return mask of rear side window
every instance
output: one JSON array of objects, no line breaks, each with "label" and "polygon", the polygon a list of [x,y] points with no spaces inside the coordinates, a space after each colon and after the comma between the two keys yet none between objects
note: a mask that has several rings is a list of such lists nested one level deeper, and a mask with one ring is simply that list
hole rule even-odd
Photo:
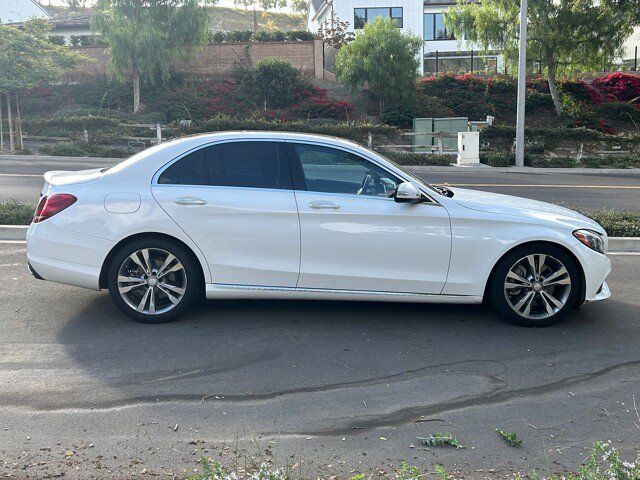
[{"label": "rear side window", "polygon": [[284,144],[275,142],[231,142],[216,145],[206,148],[206,165],[208,184],[214,186],[223,186],[276,189],[291,188],[291,182]]},{"label": "rear side window", "polygon": [[161,174],[158,180],[158,184],[193,185],[201,185],[277,189],[291,189],[291,176],[284,142],[232,142],[214,145],[202,148],[187,155],[170,166]]},{"label": "rear side window", "polygon": [[204,149],[200,149],[189,154],[174,163],[165,170],[158,179],[158,184],[191,185],[205,185],[204,164]]}]

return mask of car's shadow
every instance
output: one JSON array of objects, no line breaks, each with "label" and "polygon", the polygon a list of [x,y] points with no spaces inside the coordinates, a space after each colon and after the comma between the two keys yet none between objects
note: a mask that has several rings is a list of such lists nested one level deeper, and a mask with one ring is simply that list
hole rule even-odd
[{"label": "car's shadow", "polygon": [[[508,359],[525,356],[533,348],[538,355],[547,352],[560,355],[573,348],[602,347],[602,339],[612,318],[597,304],[591,305],[556,326],[538,329],[523,328],[506,323],[487,306],[363,302],[241,300],[200,302],[176,322],[156,325],[139,324],[120,314],[106,294],[94,298],[58,330],[57,337],[75,368],[83,370],[86,381],[78,384],[75,391],[49,395],[45,403],[52,405],[58,403],[71,404],[83,395],[74,395],[85,390],[94,391],[93,405],[118,405],[132,399],[196,399],[213,392],[229,396],[256,395],[361,381],[442,365],[474,364],[476,369],[488,369],[491,375],[501,374]],[[617,302],[608,302],[607,311]]]}]

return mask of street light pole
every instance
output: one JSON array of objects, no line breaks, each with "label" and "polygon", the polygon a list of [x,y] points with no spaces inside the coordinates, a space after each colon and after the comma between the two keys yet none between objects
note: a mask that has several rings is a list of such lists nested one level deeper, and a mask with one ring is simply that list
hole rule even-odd
[{"label": "street light pole", "polygon": [[526,50],[527,28],[527,0],[521,0],[520,18],[519,41],[518,79],[517,102],[516,148],[515,152],[516,156],[515,166],[524,166],[524,151],[525,103],[526,81]]}]

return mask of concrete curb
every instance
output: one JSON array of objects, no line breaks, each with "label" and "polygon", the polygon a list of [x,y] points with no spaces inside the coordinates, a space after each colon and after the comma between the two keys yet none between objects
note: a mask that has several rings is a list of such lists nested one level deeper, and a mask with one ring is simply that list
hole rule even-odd
[{"label": "concrete curb", "polygon": [[640,169],[636,168],[624,169],[617,169],[605,168],[601,169],[591,168],[547,168],[525,167],[492,167],[484,165],[462,166],[453,165],[448,167],[442,166],[427,166],[401,165],[406,169],[413,172],[426,172],[430,171],[441,172],[464,172],[466,171],[476,173],[480,172],[493,173],[517,173],[540,174],[550,174],[548,173],[563,174],[596,175],[618,175],[622,176],[635,175],[640,175]]},{"label": "concrete curb", "polygon": [[[609,252],[640,252],[640,237],[609,237]],[[0,241],[24,241],[25,239],[28,226],[14,225],[0,225]]]},{"label": "concrete curb", "polygon": [[[546,168],[524,167],[492,167],[485,165],[473,165],[457,166],[455,163],[450,166],[431,166],[403,165],[403,167],[411,171],[420,172],[424,171],[449,172],[462,172],[467,171],[474,172],[509,173],[523,173],[546,174],[550,173],[563,174],[619,175],[640,175],[640,168],[622,169],[602,168],[604,169],[588,168]],[[25,161],[58,162],[62,164],[77,163],[85,163],[111,165],[126,160],[122,158],[86,157],[53,156],[51,155],[24,155],[4,154],[0,156],[0,164],[2,160],[17,161]]]},{"label": "concrete curb", "polygon": [[20,225],[0,225],[0,240],[9,241],[25,240],[26,234],[28,227]]}]

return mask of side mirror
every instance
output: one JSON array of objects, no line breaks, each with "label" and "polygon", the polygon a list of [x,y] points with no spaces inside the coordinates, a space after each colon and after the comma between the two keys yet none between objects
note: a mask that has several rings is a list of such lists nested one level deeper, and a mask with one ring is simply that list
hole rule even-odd
[{"label": "side mirror", "polygon": [[423,197],[421,192],[410,182],[403,182],[398,185],[395,192],[394,197],[396,202],[417,203],[423,201]]}]

